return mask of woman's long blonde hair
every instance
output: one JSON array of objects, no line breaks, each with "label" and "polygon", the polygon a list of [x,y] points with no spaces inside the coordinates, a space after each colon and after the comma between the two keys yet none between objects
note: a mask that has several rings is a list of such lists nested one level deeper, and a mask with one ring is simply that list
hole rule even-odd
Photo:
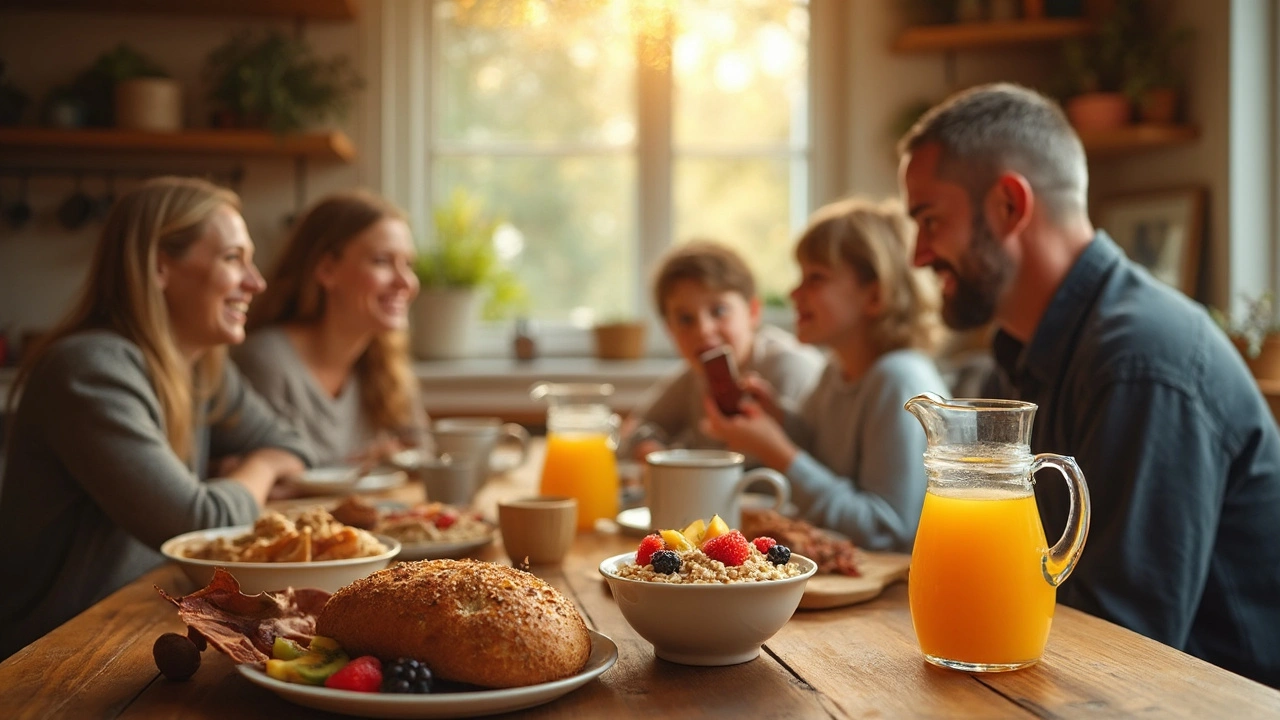
[{"label": "woman's long blonde hair", "polygon": [[[316,278],[317,267],[324,258],[339,256],[358,235],[385,218],[405,220],[404,213],[383,199],[364,191],[350,191],[330,195],[318,202],[297,222],[279,259],[268,277],[267,290],[252,305],[247,326],[250,331],[270,325],[285,324],[313,325],[322,321],[326,311],[325,291]],[[412,406],[413,388],[416,380],[410,367],[407,332],[390,331],[377,334],[357,360],[354,370],[360,381],[362,408],[374,427],[400,433],[412,427],[415,417]]]},{"label": "woman's long blonde hair", "polygon": [[93,258],[84,290],[68,313],[26,353],[8,400],[11,411],[21,388],[50,346],[62,338],[87,330],[102,329],[114,331],[140,347],[148,375],[159,402],[161,417],[170,448],[186,462],[192,457],[194,406],[213,398],[220,389],[225,350],[222,346],[202,355],[192,367],[175,343],[165,298],[158,280],[158,254],[178,259],[206,232],[208,220],[221,207],[241,208],[237,194],[198,178],[162,177],[149,180],[118,199],[107,216]]},{"label": "woman's long blonde hair", "polygon": [[914,234],[910,220],[897,200],[876,202],[860,198],[847,198],[822,207],[815,213],[796,246],[795,255],[798,260],[834,268],[838,262],[850,267],[861,284],[879,283],[883,310],[872,323],[870,331],[871,340],[879,354],[907,347],[930,353],[935,350],[944,333],[940,315],[941,297],[936,279],[929,273],[913,268]]}]

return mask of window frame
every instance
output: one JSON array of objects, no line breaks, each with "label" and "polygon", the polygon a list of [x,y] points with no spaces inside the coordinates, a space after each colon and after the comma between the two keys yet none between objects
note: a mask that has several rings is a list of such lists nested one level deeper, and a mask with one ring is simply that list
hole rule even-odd
[{"label": "window frame", "polygon": [[[404,208],[419,238],[430,221],[432,142],[434,135],[430,59],[433,54],[432,4],[438,0],[384,0],[371,3],[362,17],[365,54],[372,110],[365,118],[370,151],[363,162],[364,176],[376,178],[380,193]],[[671,245],[673,216],[672,175],[675,159],[673,142],[673,82],[668,69],[640,63],[637,81],[637,135],[635,146],[637,165],[637,242],[633,250],[637,269],[634,304],[649,323],[648,356],[671,357],[675,353],[648,301],[647,279],[662,253]],[[847,122],[843,66],[848,56],[841,44],[849,10],[842,0],[808,0],[810,13],[808,144],[802,154],[807,166],[807,195],[801,208],[793,204],[790,222],[795,233],[801,230],[810,212],[836,195],[845,171],[844,153],[838,152],[839,129]],[[591,330],[567,322],[538,322],[535,329],[539,356],[592,356]],[[473,355],[480,357],[509,357],[514,321],[484,322],[478,330]],[[797,158],[792,150],[778,155]]]}]

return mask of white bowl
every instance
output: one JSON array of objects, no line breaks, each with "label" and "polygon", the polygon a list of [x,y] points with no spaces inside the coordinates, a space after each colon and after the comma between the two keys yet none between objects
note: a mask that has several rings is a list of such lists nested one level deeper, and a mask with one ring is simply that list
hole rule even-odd
[{"label": "white bowl", "polygon": [[802,566],[803,574],[789,579],[721,584],[672,584],[620,578],[616,570],[623,564],[634,562],[635,553],[631,552],[604,559],[599,567],[623,616],[635,631],[654,646],[655,653],[659,658],[686,665],[719,666],[747,662],[758,656],[763,643],[785,625],[798,607],[808,579],[816,573],[817,565],[811,560],[793,553],[790,560]]},{"label": "white bowl", "polygon": [[314,494],[331,494],[348,492],[354,489],[361,476],[361,467],[354,465],[348,466],[333,466],[308,469],[299,476],[290,479],[290,483],[299,491]]},{"label": "white bowl", "polygon": [[400,551],[401,545],[397,540],[383,535],[374,535],[389,550],[376,556],[349,559],[303,562],[235,562],[198,559],[177,555],[177,549],[194,540],[209,540],[221,537],[235,537],[252,532],[252,526],[246,525],[189,532],[167,540],[159,549],[165,557],[179,564],[190,579],[200,588],[208,585],[216,567],[224,567],[234,576],[245,594],[282,590],[288,587],[321,589],[332,593],[356,580],[386,567]]}]

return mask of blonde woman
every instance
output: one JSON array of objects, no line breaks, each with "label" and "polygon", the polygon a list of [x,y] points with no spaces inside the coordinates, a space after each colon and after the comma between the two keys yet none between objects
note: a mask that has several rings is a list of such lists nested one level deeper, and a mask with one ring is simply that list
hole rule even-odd
[{"label": "blonde woman", "polygon": [[[304,470],[302,444],[224,360],[224,345],[242,342],[248,304],[263,288],[263,279],[253,264],[254,248],[233,193],[197,179],[161,178],[149,181],[119,199],[106,219],[83,293],[71,311],[28,356],[18,374],[9,403],[12,414],[7,461],[0,490],[0,565],[14,581],[0,595],[0,658],[10,654],[164,561],[156,549],[168,538],[193,530],[252,523],[277,478]],[[203,482],[209,452],[240,455],[244,460],[228,476]]]},{"label": "blonde woman", "polygon": [[803,276],[791,295],[797,313],[796,332],[802,342],[826,346],[832,356],[814,391],[796,414],[779,408],[769,387],[755,379],[750,390],[759,403],[745,402],[742,416],[724,417],[712,402],[704,402],[709,433],[724,440],[730,448],[757,456],[764,464],[788,475],[794,502],[808,521],[848,534],[861,548],[909,551],[914,539],[926,485],[922,460],[926,440],[917,420],[902,409],[906,399],[925,391],[948,395],[947,387],[930,356],[941,332],[937,286],[911,267],[911,224],[898,203],[850,199],[820,208],[797,243],[796,254]]},{"label": "blonde woman", "polygon": [[402,212],[372,194],[356,191],[329,195],[307,211],[296,226],[270,278],[268,289],[249,316],[250,339],[233,351],[233,358],[256,389],[302,434],[321,465],[377,461],[403,447],[421,445],[426,419],[410,364],[407,343],[408,309],[420,286],[412,267],[417,252]]}]

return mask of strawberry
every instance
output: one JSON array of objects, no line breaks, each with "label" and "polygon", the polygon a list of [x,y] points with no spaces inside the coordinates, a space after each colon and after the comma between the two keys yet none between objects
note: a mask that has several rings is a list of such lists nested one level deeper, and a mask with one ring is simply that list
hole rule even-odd
[{"label": "strawberry", "polygon": [[435,517],[434,522],[435,525],[438,529],[443,530],[447,529],[453,525],[458,519],[458,515],[451,513],[441,513]]},{"label": "strawberry", "polygon": [[325,680],[324,685],[329,688],[359,692],[379,692],[382,682],[382,664],[375,656],[361,656],[351,661]]},{"label": "strawberry", "polygon": [[751,547],[743,534],[738,530],[732,530],[703,543],[702,551],[709,557],[722,563],[727,566],[741,566],[749,556]]},{"label": "strawberry", "polygon": [[645,537],[639,545],[636,554],[636,564],[643,566],[651,563],[653,553],[665,549],[665,543],[659,535],[652,534]]},{"label": "strawberry", "polygon": [[772,538],[766,536],[762,536],[756,538],[752,541],[757,550],[762,554],[766,554],[770,548],[777,544],[777,541]]}]

